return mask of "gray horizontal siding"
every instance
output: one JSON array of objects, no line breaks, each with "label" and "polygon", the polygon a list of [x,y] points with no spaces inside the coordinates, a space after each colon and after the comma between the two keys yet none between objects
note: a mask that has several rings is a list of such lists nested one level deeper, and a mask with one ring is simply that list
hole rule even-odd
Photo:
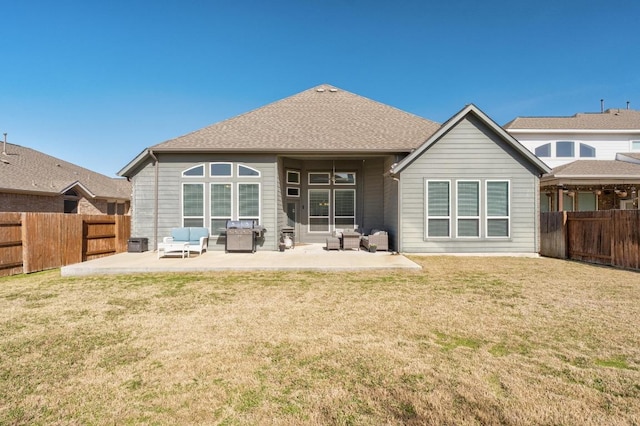
[{"label": "gray horizontal siding", "polygon": [[[401,173],[402,252],[433,252],[437,253],[456,252],[495,252],[537,252],[537,191],[538,179],[532,167],[509,145],[503,141],[480,122],[471,118],[462,121],[428,149]],[[453,187],[457,180],[479,180],[481,195],[481,229],[485,230],[484,203],[485,180],[510,180],[511,205],[511,234],[509,239],[478,238],[425,239],[425,181],[427,180],[450,180]],[[455,234],[455,203],[452,207],[452,234]],[[451,198],[455,199],[454,187]]]},{"label": "gray horizontal siding", "polygon": [[[210,210],[209,187],[210,182],[259,182],[261,186],[261,222],[266,229],[265,238],[261,245],[264,249],[273,250],[277,249],[276,214],[276,190],[277,184],[275,156],[269,155],[228,155],[164,154],[158,156],[158,241],[170,234],[172,228],[182,226],[182,183],[205,183],[205,226],[210,228],[209,217]],[[134,193],[140,193],[140,197],[133,199],[132,228],[137,232],[148,234],[151,242],[153,237],[153,220],[155,205],[155,174],[154,167],[148,164],[134,177]],[[208,177],[182,178],[182,171],[199,164],[205,164],[206,174],[210,162],[234,162],[234,177],[216,179]],[[238,163],[257,169],[261,174],[261,178],[236,178],[235,167]],[[209,248],[213,250],[224,250],[224,238],[211,238]]]}]

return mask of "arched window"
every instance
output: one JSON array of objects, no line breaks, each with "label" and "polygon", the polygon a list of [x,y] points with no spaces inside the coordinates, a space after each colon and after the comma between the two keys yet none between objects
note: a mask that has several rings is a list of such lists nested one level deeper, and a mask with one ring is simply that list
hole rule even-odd
[{"label": "arched window", "polygon": [[199,165],[190,168],[182,172],[182,176],[185,177],[204,177],[204,165]]},{"label": "arched window", "polygon": [[535,148],[535,155],[539,157],[551,157],[551,145],[552,144],[549,143],[542,145]]},{"label": "arched window", "polygon": [[238,176],[241,177],[260,177],[260,172],[257,170],[251,167],[239,164],[238,167]]},{"label": "arched window", "polygon": [[596,157],[596,149],[593,147],[589,145],[582,143],[580,143],[580,157],[585,158],[592,158]]}]

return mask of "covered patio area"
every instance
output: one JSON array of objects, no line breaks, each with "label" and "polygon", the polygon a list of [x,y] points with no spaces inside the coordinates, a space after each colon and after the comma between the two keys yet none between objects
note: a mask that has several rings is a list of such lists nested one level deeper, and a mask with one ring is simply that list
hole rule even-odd
[{"label": "covered patio area", "polygon": [[61,276],[74,276],[120,274],[173,272],[191,272],[267,270],[353,271],[379,269],[406,269],[421,270],[420,266],[403,256],[389,252],[370,253],[365,251],[326,251],[323,244],[308,244],[281,252],[271,251],[259,251],[255,253],[226,253],[218,251],[209,251],[200,255],[192,254],[188,259],[178,256],[158,258],[156,252],[152,251],[137,253],[124,253],[76,264],[61,267]]}]

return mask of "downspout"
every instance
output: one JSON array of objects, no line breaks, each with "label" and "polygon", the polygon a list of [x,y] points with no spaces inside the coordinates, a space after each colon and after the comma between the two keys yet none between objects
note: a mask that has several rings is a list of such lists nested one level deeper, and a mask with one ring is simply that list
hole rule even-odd
[{"label": "downspout", "polygon": [[154,162],[155,173],[154,178],[154,216],[153,229],[154,241],[156,248],[158,243],[158,225],[159,217],[158,219],[159,211],[159,163],[158,159],[154,153],[153,150],[149,150],[149,153]]}]

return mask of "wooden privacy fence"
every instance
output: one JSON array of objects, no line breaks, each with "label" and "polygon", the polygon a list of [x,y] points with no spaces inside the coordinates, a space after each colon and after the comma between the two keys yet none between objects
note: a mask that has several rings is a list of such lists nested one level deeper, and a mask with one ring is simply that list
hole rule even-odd
[{"label": "wooden privacy fence", "polygon": [[127,251],[127,243],[130,236],[130,216],[114,215],[83,215],[52,213],[0,213],[0,276],[34,272],[63,266],[121,252]]},{"label": "wooden privacy fence", "polygon": [[601,211],[577,212],[550,212],[541,214],[541,225],[540,254],[544,256],[582,261],[615,266],[632,269],[640,269],[640,210],[605,210]]}]

